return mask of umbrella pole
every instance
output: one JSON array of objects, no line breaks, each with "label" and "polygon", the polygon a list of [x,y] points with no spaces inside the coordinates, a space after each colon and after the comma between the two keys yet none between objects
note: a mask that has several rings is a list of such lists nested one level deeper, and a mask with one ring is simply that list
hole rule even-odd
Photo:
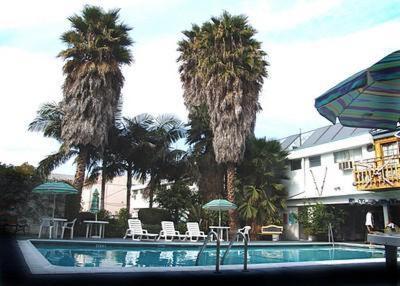
[{"label": "umbrella pole", "polygon": [[221,210],[219,210],[219,226],[221,226]]}]

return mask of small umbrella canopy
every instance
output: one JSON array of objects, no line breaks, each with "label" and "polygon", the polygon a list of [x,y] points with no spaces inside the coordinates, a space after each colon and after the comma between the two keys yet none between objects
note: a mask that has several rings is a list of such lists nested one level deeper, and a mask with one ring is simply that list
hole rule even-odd
[{"label": "small umbrella canopy", "polygon": [[221,226],[221,211],[224,211],[236,209],[237,207],[235,204],[223,199],[215,199],[217,200],[213,200],[202,206],[204,207],[201,208],[215,211],[219,211],[219,226]]},{"label": "small umbrella canopy", "polygon": [[53,194],[53,211],[52,216],[54,219],[55,211],[55,196],[58,194],[68,195],[69,194],[78,194],[78,191],[70,185],[64,182],[47,182],[35,187],[32,191],[32,192],[42,194]]},{"label": "small umbrella canopy", "polygon": [[346,126],[364,128],[376,128],[390,130],[395,130],[400,117],[400,51],[396,51],[380,60],[369,68],[361,71],[340,83],[326,92],[315,100],[315,106],[319,113],[333,123],[338,119],[342,125]]},{"label": "small umbrella canopy", "polygon": [[90,210],[90,212],[95,214],[96,216],[96,221],[97,219],[97,214],[99,211],[99,193],[97,189],[95,189],[92,195],[91,205]]}]

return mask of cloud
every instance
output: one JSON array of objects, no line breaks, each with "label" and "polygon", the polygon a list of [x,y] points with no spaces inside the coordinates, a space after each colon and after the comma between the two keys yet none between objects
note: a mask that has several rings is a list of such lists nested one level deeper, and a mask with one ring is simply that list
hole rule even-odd
[{"label": "cloud", "polygon": [[268,52],[271,64],[270,69],[270,78],[265,81],[263,93],[260,100],[264,111],[258,116],[257,131],[258,136],[267,136],[272,133],[276,136],[286,136],[296,132],[301,128],[304,130],[331,124],[318,114],[314,107],[314,99],[343,80],[357,72],[370,66],[388,54],[398,49],[398,40],[400,36],[400,21],[393,21],[365,30],[334,38],[327,38],[316,41],[299,42],[291,45],[283,45],[279,44],[267,45],[263,48]]},{"label": "cloud", "polygon": [[78,1],[62,0],[52,1],[54,0],[40,0],[34,1],[15,0],[11,1],[4,1],[1,3],[0,16],[0,31],[4,29],[10,29],[31,28],[35,26],[45,26],[57,24],[62,24],[67,25],[68,17],[82,10],[83,6],[87,4],[100,6],[106,10],[115,8],[132,9],[141,10],[154,13],[168,9],[179,4],[182,0],[171,0],[167,1],[159,0],[105,0],[101,1],[95,0]]},{"label": "cloud", "polygon": [[183,103],[181,84],[178,72],[178,67],[176,60],[178,56],[177,50],[177,36],[171,36],[167,37],[157,37],[145,42],[138,42],[134,47],[135,63],[130,67],[124,67],[124,74],[126,81],[123,91],[124,108],[123,113],[128,116],[133,116],[142,113],[162,114],[163,113],[174,113],[182,120],[186,119],[187,113]]},{"label": "cloud", "polygon": [[2,68],[0,70],[1,85],[0,88],[1,99],[0,112],[0,133],[2,137],[0,141],[0,157],[3,162],[18,164],[28,161],[35,164],[47,154],[56,149],[58,145],[55,140],[44,138],[41,135],[33,133],[27,131],[28,125],[33,119],[40,104],[50,101],[57,101],[61,99],[61,90],[62,80],[61,65],[60,61],[53,57],[43,54],[33,53],[22,50],[24,49],[0,47],[0,60]]},{"label": "cloud", "polygon": [[240,7],[244,14],[248,15],[250,21],[259,32],[277,31],[290,29],[306,22],[310,22],[317,18],[327,14],[343,2],[340,0],[327,0],[321,1],[317,0],[313,1],[296,1],[295,4],[286,9],[277,10],[271,5],[273,4],[269,1],[258,0],[260,1],[255,1],[245,2],[242,7]]},{"label": "cloud", "polygon": [[[336,84],[360,70],[366,68],[389,53],[397,49],[400,36],[400,21],[393,21],[361,31],[335,37],[328,35],[323,39],[315,40],[298,39],[290,44],[281,44],[277,38],[274,42],[268,42],[268,33],[258,34],[258,39],[264,42],[264,48],[268,53],[271,66],[269,67],[270,77],[266,79],[260,101],[264,110],[257,116],[256,135],[279,138],[298,132],[300,128],[304,131],[329,124],[314,108],[314,99]],[[41,50],[32,51],[22,41],[13,47],[0,46],[0,76],[1,80],[0,91],[1,104],[0,109],[0,135],[0,160],[7,163],[20,164],[27,161],[35,165],[47,155],[58,149],[58,144],[55,140],[43,137],[39,134],[26,131],[41,103],[61,100],[61,87],[63,82],[62,61],[51,54]],[[187,112],[183,104],[182,91],[178,71],[176,44],[181,37],[179,29],[174,33],[150,33],[144,38],[137,37],[133,50],[135,62],[132,66],[122,68],[126,81],[123,90],[124,105],[123,113],[126,117],[145,112],[154,114],[167,113],[177,114],[180,119],[186,120]],[[61,23],[67,27],[65,18],[81,10],[83,1],[10,1],[2,4],[0,15],[0,29],[11,28],[20,29],[25,33],[30,25],[51,25]],[[252,2],[242,12],[249,14],[250,21],[258,30],[287,29],[327,14],[339,3],[335,1],[299,2],[295,5],[273,13],[274,9],[267,1]],[[147,11],[154,9],[165,10],[174,5],[178,5],[179,1],[168,2],[167,7],[155,1],[148,3],[144,0],[133,2],[127,0],[122,2],[106,1],[105,9],[116,6],[129,8],[139,7]],[[72,174],[74,170],[70,162],[57,171]],[[59,40],[48,36],[49,46]],[[18,17],[9,11],[21,11]],[[124,20],[130,18],[124,13]]]}]

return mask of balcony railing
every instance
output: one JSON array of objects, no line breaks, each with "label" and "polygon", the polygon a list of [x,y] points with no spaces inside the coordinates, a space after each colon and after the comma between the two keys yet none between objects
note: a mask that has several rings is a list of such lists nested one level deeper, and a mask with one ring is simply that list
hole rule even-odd
[{"label": "balcony railing", "polygon": [[361,161],[354,162],[354,167],[353,171],[354,179],[354,184],[358,190],[375,190],[395,188],[400,188],[400,160],[399,156],[387,156],[389,157],[378,158]]}]

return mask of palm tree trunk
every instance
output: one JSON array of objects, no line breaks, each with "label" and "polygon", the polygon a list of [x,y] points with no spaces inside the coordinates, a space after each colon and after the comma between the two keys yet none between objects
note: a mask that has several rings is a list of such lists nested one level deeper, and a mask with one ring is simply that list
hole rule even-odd
[{"label": "palm tree trunk", "polygon": [[154,190],[152,186],[149,190],[149,208],[151,209],[153,208],[154,198]]},{"label": "palm tree trunk", "polygon": [[153,208],[154,198],[154,191],[156,187],[157,186],[159,185],[154,182],[151,178],[150,181],[148,185],[149,191],[149,208],[151,209]]},{"label": "palm tree trunk", "polygon": [[[234,164],[232,163],[228,163],[227,166],[227,200],[233,203],[235,202],[235,188],[234,184],[235,176],[236,169]],[[229,213],[230,220],[229,221],[230,231],[234,233],[237,229],[237,212],[234,210],[230,210]]]},{"label": "palm tree trunk", "polygon": [[127,172],[127,185],[126,202],[126,208],[128,212],[129,215],[130,213],[130,202],[131,196],[132,178],[132,163],[128,163]]},{"label": "palm tree trunk", "polygon": [[223,167],[215,162],[205,161],[199,165],[200,176],[198,180],[199,192],[204,202],[207,202],[213,199],[225,197],[224,192],[224,179],[225,171]]},{"label": "palm tree trunk", "polygon": [[79,212],[81,208],[82,191],[84,184],[85,174],[86,168],[86,164],[88,157],[88,149],[84,146],[80,146],[79,153],[77,159],[77,164],[75,176],[73,186],[78,190],[78,194],[73,196],[69,196],[67,200],[67,205],[68,205],[66,214],[67,218],[75,218]]}]

